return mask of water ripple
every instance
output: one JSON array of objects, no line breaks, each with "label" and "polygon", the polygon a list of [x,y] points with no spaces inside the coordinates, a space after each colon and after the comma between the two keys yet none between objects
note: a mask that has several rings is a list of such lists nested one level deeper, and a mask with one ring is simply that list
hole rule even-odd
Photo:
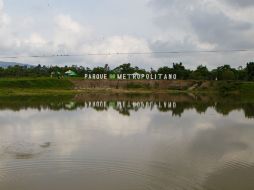
[{"label": "water ripple", "polygon": [[[112,176],[118,178],[120,177],[132,180],[134,180],[135,184],[139,184],[139,189],[157,190],[158,189],[162,190],[175,189],[183,190],[186,189],[195,189],[197,190],[202,189],[200,183],[187,178],[183,176],[177,175],[174,172],[173,166],[160,162],[134,162],[128,161],[110,160],[102,159],[104,160],[94,159],[80,159],[62,158],[57,159],[50,159],[33,161],[29,160],[23,160],[22,162],[18,160],[6,163],[0,167],[0,182],[6,182],[6,181],[10,183],[14,181],[18,180],[23,177],[18,175],[24,172],[30,174],[36,175],[36,171],[43,175],[49,172],[57,174],[58,176],[64,174],[70,176],[78,176],[75,174],[81,174],[84,176],[89,175],[92,173],[102,177],[108,176]],[[128,185],[127,183],[122,185]]]}]

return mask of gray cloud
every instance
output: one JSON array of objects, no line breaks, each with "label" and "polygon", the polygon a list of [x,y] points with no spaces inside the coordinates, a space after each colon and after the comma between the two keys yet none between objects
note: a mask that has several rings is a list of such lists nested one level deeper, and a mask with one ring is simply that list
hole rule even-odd
[{"label": "gray cloud", "polygon": [[[187,7],[192,5],[203,4],[203,5],[211,3],[212,1],[196,0],[183,0],[179,1],[175,0],[151,0],[149,3],[150,6],[153,7],[161,9],[162,8],[164,9],[170,7],[179,7],[179,6],[183,7]],[[254,6],[254,1],[252,0],[221,0],[218,2],[224,2],[230,5],[232,5],[236,7],[250,7]],[[217,1],[215,0],[213,2],[214,3]]]},{"label": "gray cloud", "polygon": [[195,33],[201,41],[210,43],[214,44],[220,48],[229,48],[227,49],[234,48],[232,49],[239,48],[254,48],[254,42],[248,34],[253,28],[251,24],[247,22],[242,22],[231,19],[224,14],[220,12],[221,13],[210,13],[202,11],[195,11],[190,17],[190,21]]},{"label": "gray cloud", "polygon": [[[220,48],[254,48],[254,42],[251,37],[254,32],[253,24],[249,21],[242,21],[236,18],[232,18],[228,16],[224,13],[222,9],[213,9],[217,5],[213,3],[206,3],[203,1],[198,1],[194,0],[188,1],[178,1],[152,0],[149,5],[155,7],[156,11],[161,10],[165,10],[155,20],[155,24],[163,30],[172,30],[173,27],[176,32],[175,34],[179,39],[179,35],[182,35],[181,43],[187,42],[185,46],[190,47],[189,42],[191,41],[186,40],[186,36],[193,36],[194,39],[196,36],[200,43],[209,43],[214,46]],[[248,4],[254,4],[253,1],[243,1],[242,5]],[[177,34],[177,30],[180,31]]]},{"label": "gray cloud", "polygon": [[237,7],[245,7],[254,6],[254,1],[252,0],[225,0],[226,2]]}]

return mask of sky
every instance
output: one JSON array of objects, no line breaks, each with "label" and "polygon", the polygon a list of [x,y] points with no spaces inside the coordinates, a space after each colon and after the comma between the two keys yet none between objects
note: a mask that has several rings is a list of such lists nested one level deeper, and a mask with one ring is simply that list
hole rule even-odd
[{"label": "sky", "polygon": [[[182,62],[188,68],[194,68],[202,64],[210,68],[228,64],[234,67],[245,66],[247,62],[253,61],[254,51],[247,52],[221,53],[185,53],[179,54],[113,55],[92,55],[73,57],[37,58],[21,57],[24,56],[62,54],[97,54],[145,52],[172,51],[190,51],[254,49],[254,0],[248,0],[132,0],[67,0],[0,0],[0,61],[12,61],[32,64],[59,65],[79,65],[91,67],[108,65],[115,67],[121,64],[130,62],[134,65],[148,69],[164,66],[172,66],[172,62]],[[22,56],[17,59],[11,58],[3,58],[7,56]]]}]

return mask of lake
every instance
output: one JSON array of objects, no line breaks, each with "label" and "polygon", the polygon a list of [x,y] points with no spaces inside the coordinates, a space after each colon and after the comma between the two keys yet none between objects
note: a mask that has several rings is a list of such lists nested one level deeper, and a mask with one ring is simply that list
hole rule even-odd
[{"label": "lake", "polygon": [[156,94],[152,95],[126,94],[81,94],[76,96],[30,97],[1,97],[0,104],[0,190],[85,190],[185,190],[190,189],[201,190],[254,190],[254,102],[252,97],[236,96],[215,96],[188,94]]}]

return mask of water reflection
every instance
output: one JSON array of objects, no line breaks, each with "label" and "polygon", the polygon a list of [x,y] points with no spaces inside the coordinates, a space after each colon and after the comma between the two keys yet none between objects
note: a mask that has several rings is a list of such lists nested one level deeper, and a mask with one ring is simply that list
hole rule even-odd
[{"label": "water reflection", "polygon": [[4,110],[8,109],[16,111],[32,108],[40,110],[46,109],[58,111],[61,110],[76,110],[84,108],[92,108],[98,111],[105,111],[109,109],[113,109],[123,115],[130,116],[131,111],[137,111],[141,109],[148,109],[152,110],[155,109],[161,112],[171,112],[172,116],[180,116],[187,110],[193,109],[200,114],[205,113],[210,108],[214,108],[216,112],[226,116],[231,112],[235,110],[243,110],[246,117],[249,118],[254,118],[254,101],[252,97],[244,96],[234,96],[223,97],[216,95],[204,95],[182,94],[152,94],[154,95],[142,94],[137,95],[129,94],[121,94],[123,95],[115,94],[80,94],[75,96],[56,96],[42,97],[38,96],[34,97],[27,96],[17,97],[1,97],[0,102],[0,110]]},{"label": "water reflection", "polygon": [[51,97],[47,98],[35,97],[16,97],[12,100],[1,99],[0,124],[0,189],[25,190],[66,189],[80,190],[84,189],[107,190],[140,190],[144,189],[161,190],[190,189],[205,190],[254,190],[254,147],[253,106],[251,100],[231,97],[197,96],[188,94],[180,95],[163,95],[159,94],[142,96],[126,95],[87,95],[70,97]]}]

